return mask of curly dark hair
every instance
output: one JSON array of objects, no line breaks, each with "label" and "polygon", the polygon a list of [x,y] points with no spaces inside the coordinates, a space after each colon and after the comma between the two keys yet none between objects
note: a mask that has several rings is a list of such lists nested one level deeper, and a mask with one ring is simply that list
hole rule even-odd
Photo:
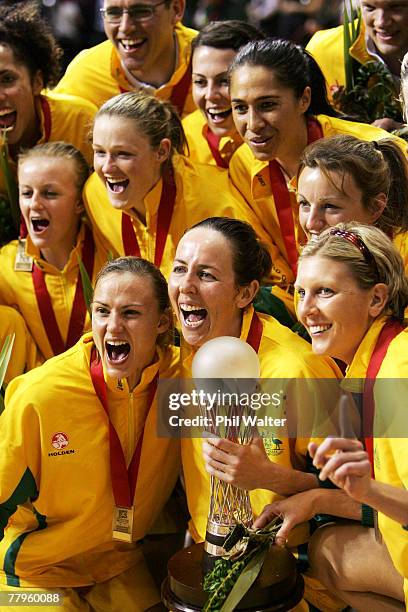
[{"label": "curly dark hair", "polygon": [[13,5],[1,5],[0,10],[0,43],[8,46],[13,52],[16,59],[27,67],[32,79],[40,70],[45,87],[52,87],[57,83],[61,72],[61,60],[63,52],[57,43],[46,21],[42,18],[37,2],[31,0]]}]

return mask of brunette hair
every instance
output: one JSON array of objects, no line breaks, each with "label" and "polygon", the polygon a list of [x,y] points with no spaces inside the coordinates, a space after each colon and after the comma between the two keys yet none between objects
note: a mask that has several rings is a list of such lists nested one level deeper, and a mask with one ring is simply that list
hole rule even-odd
[{"label": "brunette hair", "polygon": [[237,50],[244,45],[253,40],[259,40],[265,37],[263,33],[258,28],[251,24],[240,20],[227,20],[223,21],[212,21],[203,27],[196,37],[192,42],[192,47],[193,51],[201,46],[207,46],[219,49],[230,49]]},{"label": "brunette hair", "polygon": [[34,1],[28,1],[10,5],[4,5],[0,7],[0,43],[11,49],[17,61],[26,66],[33,80],[37,72],[41,73],[45,88],[54,86],[58,81],[61,70],[61,60],[63,53],[45,20],[41,16],[38,3]]},{"label": "brunette hair", "polygon": [[291,41],[281,39],[267,38],[267,39],[250,42],[239,50],[230,67],[229,72],[230,79],[235,71],[241,66],[247,65],[252,66],[262,66],[273,72],[283,87],[291,89],[297,99],[301,98],[306,87],[311,87],[311,101],[306,114],[323,114],[331,116],[338,116],[338,114],[330,104],[327,98],[325,79],[321,70],[314,58],[306,51]]},{"label": "brunette hair", "polygon": [[186,233],[193,229],[203,227],[211,229],[222,234],[231,246],[235,281],[238,286],[248,286],[254,279],[260,283],[268,277],[270,273],[272,265],[272,259],[266,247],[258,238],[252,227],[247,223],[239,220],[226,217],[210,217],[192,226]]},{"label": "brunette hair", "polygon": [[319,168],[329,181],[333,183],[333,179],[329,176],[329,172],[339,173],[341,185],[333,184],[336,189],[343,192],[343,184],[346,173],[350,175],[362,193],[362,204],[370,212],[376,212],[375,198],[382,192],[387,196],[387,204],[381,215],[374,224],[391,237],[398,232],[408,230],[408,163],[400,148],[394,139],[387,138],[374,142],[364,141],[349,135],[337,135],[332,137],[321,139],[308,146],[303,152],[298,173],[298,180],[304,167]]}]

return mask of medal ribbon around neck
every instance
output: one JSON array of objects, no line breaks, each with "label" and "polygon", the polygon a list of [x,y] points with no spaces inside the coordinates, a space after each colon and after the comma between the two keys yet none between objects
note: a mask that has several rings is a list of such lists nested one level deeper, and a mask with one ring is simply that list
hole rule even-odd
[{"label": "medal ribbon around neck", "polygon": [[[140,464],[141,454],[143,442],[145,425],[144,424],[130,463],[127,469],[125,458],[119,437],[110,419],[107,392],[107,386],[104,379],[102,362],[94,346],[91,353],[90,372],[91,378],[97,396],[101,403],[109,420],[109,432],[110,466],[112,488],[116,507],[131,508],[133,504]],[[148,408],[147,418],[155,396],[157,388],[159,374],[158,371],[149,386],[148,398],[147,402]]]},{"label": "medal ribbon around neck", "polygon": [[[296,276],[297,270],[298,253],[295,236],[295,232],[291,200],[290,193],[280,164],[274,159],[269,162],[269,169],[271,189],[284,242],[289,264],[294,276]],[[323,132],[319,123],[314,118],[307,118],[307,130],[308,140],[307,145],[323,137]]]},{"label": "medal ribbon around neck", "polygon": [[255,310],[252,316],[250,327],[246,341],[255,351],[258,354],[260,344],[262,337],[263,326]]},{"label": "medal ribbon around neck", "polygon": [[[173,213],[176,195],[176,188],[173,169],[171,168],[165,171],[163,178],[162,192],[158,210],[158,215],[156,233],[154,264],[158,267],[160,267]],[[131,255],[140,257],[141,253],[136,234],[133,227],[131,218],[127,213],[122,213],[122,223],[121,227],[122,233],[122,239],[125,255],[127,256]]]},{"label": "medal ribbon around neck", "polygon": [[[70,317],[66,342],[64,344],[59,328],[53,308],[51,298],[45,280],[45,275],[35,262],[32,271],[32,277],[37,303],[44,329],[54,354],[57,355],[63,352],[75,344],[79,339],[83,332],[87,309],[84,297],[81,275],[78,269],[75,294]],[[85,236],[81,254],[81,258],[90,279],[92,279],[93,273],[95,249],[94,240],[90,228],[85,225]]]},{"label": "medal ribbon around neck", "polygon": [[402,324],[395,320],[389,320],[382,329],[375,346],[369,362],[364,385],[363,398],[363,427],[365,448],[369,456],[371,467],[372,477],[374,478],[373,429],[375,412],[374,391],[374,386],[378,372],[385,357],[389,346],[392,341],[404,328]]},{"label": "medal ribbon around neck", "polygon": [[227,169],[229,167],[228,163],[221,155],[219,148],[219,144],[221,139],[213,133],[207,125],[204,131],[205,136],[212,155],[215,161],[217,166],[223,168]]}]

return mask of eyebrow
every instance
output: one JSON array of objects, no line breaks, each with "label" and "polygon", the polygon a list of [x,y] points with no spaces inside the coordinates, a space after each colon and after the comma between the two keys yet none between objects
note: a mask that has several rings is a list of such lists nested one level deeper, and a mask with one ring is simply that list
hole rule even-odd
[{"label": "eyebrow", "polygon": [[[330,199],[339,198],[339,196],[344,195],[340,192],[336,192],[338,193],[330,194],[324,194],[323,196],[319,196],[317,199],[318,202],[323,200]],[[297,192],[297,197],[300,197],[308,201],[309,201],[309,198],[308,198],[298,191]]]},{"label": "eyebrow", "polygon": [[[205,269],[204,268],[208,269],[212,269],[217,271],[221,271],[215,266],[210,264],[198,264],[197,267],[201,269]],[[187,262],[184,260],[177,258],[175,258],[174,262],[177,262],[185,265],[188,266],[188,262]]]},{"label": "eyebrow", "polygon": [[[194,77],[199,77],[208,78],[207,75],[197,72],[193,72],[192,75]],[[229,74],[228,73],[228,68],[227,70],[221,71],[222,72],[216,74],[215,77],[218,77]]]},{"label": "eyebrow", "polygon": [[[122,304],[121,308],[138,307],[139,308],[144,306],[143,304],[137,303],[131,303],[123,305]],[[110,305],[105,303],[98,300],[94,300],[93,303],[94,304],[98,304],[105,307],[110,308]]]},{"label": "eyebrow", "polygon": [[[274,99],[280,99],[281,97],[282,96],[278,95],[268,94],[270,95],[262,96],[256,98],[257,103],[259,101]],[[232,101],[238,101],[236,102],[246,101],[239,98],[232,98]]]}]

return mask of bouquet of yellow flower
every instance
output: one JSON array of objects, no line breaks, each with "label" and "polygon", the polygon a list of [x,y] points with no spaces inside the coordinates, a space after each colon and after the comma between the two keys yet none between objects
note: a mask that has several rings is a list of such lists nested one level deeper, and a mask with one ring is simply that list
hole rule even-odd
[{"label": "bouquet of yellow flower", "polygon": [[[359,36],[361,24],[361,10],[355,13],[350,2],[349,13],[345,5],[344,10],[344,58],[346,79],[345,86],[335,86],[331,88],[334,104],[339,110],[356,120],[366,123],[371,123],[378,119],[386,117],[403,124],[402,110],[399,98],[398,86],[388,68],[381,62],[374,60],[361,64],[351,56],[349,50]],[[402,130],[398,135],[407,138],[407,130]]]}]

